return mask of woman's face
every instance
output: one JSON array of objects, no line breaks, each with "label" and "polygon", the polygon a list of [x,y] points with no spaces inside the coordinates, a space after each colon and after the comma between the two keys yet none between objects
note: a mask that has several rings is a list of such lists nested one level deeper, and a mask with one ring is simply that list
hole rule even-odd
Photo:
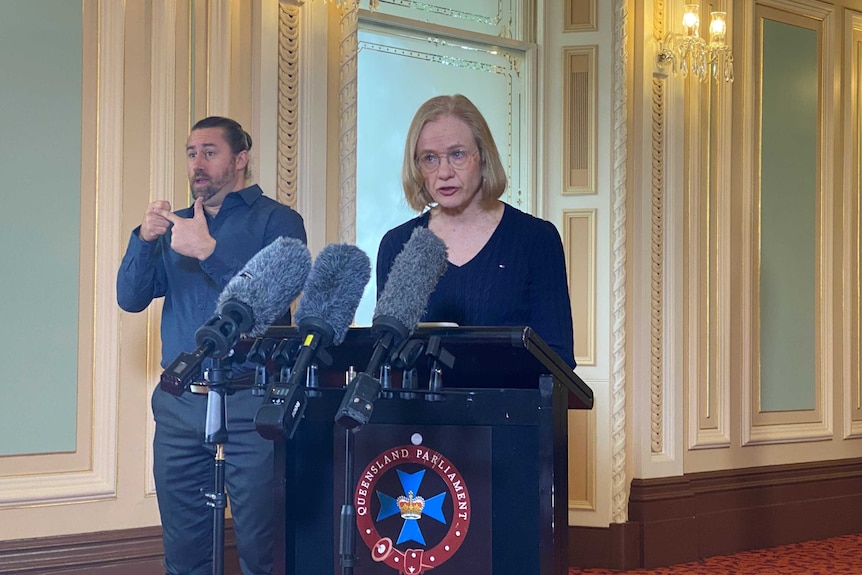
[{"label": "woman's face", "polygon": [[481,202],[482,167],[478,148],[469,125],[454,116],[442,116],[436,120],[427,122],[420,132],[416,148],[417,161],[425,182],[425,188],[433,200],[445,211],[462,211],[469,206]]}]

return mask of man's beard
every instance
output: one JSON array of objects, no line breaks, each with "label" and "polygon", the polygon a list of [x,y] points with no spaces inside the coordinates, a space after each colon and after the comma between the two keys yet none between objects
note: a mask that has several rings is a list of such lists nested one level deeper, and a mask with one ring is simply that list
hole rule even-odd
[{"label": "man's beard", "polygon": [[213,187],[211,182],[207,187],[202,189],[198,189],[192,188],[192,196],[195,201],[199,197],[203,197],[204,202],[209,200],[216,194],[218,190]]},{"label": "man's beard", "polygon": [[[220,178],[213,180],[204,172],[196,173],[192,179],[191,191],[194,200],[201,196],[205,203],[223,190],[225,186],[234,181],[235,173],[228,165],[222,173]],[[195,188],[193,181],[197,176],[204,176],[208,178],[208,182],[203,187]]]}]

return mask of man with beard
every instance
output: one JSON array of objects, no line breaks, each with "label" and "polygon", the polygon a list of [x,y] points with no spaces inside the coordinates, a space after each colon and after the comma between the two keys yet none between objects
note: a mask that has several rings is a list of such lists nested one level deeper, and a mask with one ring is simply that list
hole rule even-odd
[{"label": "man with beard", "polygon": [[[188,174],[194,205],[172,213],[170,202],[158,199],[148,206],[141,225],[133,231],[117,277],[117,299],[122,310],[140,313],[156,298],[164,297],[161,326],[163,368],[181,353],[196,349],[195,331],[214,314],[216,301],[226,284],[258,251],[282,235],[307,241],[302,217],[290,208],[264,196],[259,185],[246,185],[252,139],[236,121],[222,117],[208,117],[196,123],[188,137],[186,148]],[[156,427],[154,441],[154,474],[163,531],[166,572],[171,575],[200,575],[212,573],[213,513],[203,493],[213,489],[215,446],[205,442],[206,388],[193,387],[193,392],[176,396],[156,387],[151,400]],[[271,574],[273,559],[273,443],[258,435],[253,420],[262,399],[245,388],[225,396],[229,440],[224,444],[225,476],[242,570],[245,575]],[[253,382],[253,366],[233,364],[233,382]]]}]

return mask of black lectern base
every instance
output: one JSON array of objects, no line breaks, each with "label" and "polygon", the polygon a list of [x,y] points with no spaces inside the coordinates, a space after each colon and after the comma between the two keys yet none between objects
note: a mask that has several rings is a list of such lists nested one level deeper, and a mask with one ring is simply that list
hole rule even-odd
[{"label": "black lectern base", "polygon": [[[413,364],[420,388],[428,389],[436,374],[437,356],[427,350],[445,351],[455,362],[442,371],[443,386],[437,395],[393,389],[374,401],[372,415],[353,437],[352,472],[345,474],[345,429],[333,423],[344,394],[345,374],[367,365],[377,338],[370,328],[351,328],[341,345],[331,350],[331,362],[317,371],[316,388],[309,390],[306,411],[292,440],[276,442],[277,474],[281,474],[278,511],[283,513],[275,573],[289,575],[341,574],[340,514],[345,495],[345,475],[351,476],[357,522],[354,575],[409,573],[500,575],[567,575],[567,408],[592,409],[593,392],[529,326],[518,327],[437,327],[416,329],[409,342],[427,352]],[[295,328],[272,328],[268,336],[290,340],[300,337]],[[393,368],[392,387],[404,384],[404,368]]]},{"label": "black lectern base", "polygon": [[[554,504],[565,506],[565,470],[555,473],[554,467],[567,464],[564,458],[554,457],[555,421],[565,423],[565,404],[561,401],[562,417],[553,418],[552,379],[546,378],[540,389],[455,390],[444,393],[442,400],[381,398],[375,404],[372,422],[354,434],[354,502],[357,518],[355,575],[434,572],[434,574],[555,575],[565,574],[565,508],[554,510]],[[275,445],[284,465],[284,548],[278,551],[285,575],[316,573],[339,573],[339,516],[344,497],[344,430],[332,422],[342,396],[340,390],[321,390],[321,397],[310,398],[305,416],[293,440]]]}]

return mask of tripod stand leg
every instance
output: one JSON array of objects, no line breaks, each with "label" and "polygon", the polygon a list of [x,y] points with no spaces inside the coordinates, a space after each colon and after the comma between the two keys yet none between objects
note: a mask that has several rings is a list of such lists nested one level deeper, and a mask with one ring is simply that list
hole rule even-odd
[{"label": "tripod stand leg", "polygon": [[353,431],[345,428],[345,468],[344,501],[340,516],[340,547],[341,575],[353,575],[356,560],[355,551],[355,540],[356,520],[355,509],[353,503],[353,476],[352,472],[353,462]]},{"label": "tripod stand leg", "polygon": [[225,398],[228,392],[226,384],[228,367],[220,360],[216,359],[207,375],[208,392],[205,428],[205,443],[216,446],[214,467],[215,483],[213,492],[206,494],[208,505],[214,508],[213,529],[213,551],[212,570],[213,575],[224,575],[224,534],[226,499],[225,488],[225,454],[224,445],[228,440]]},{"label": "tripod stand leg", "polygon": [[224,575],[224,538],[226,498],[224,489],[225,471],[224,445],[218,443],[215,458],[215,484],[213,492],[207,493],[208,505],[213,507],[213,554],[212,559],[213,575]]}]

